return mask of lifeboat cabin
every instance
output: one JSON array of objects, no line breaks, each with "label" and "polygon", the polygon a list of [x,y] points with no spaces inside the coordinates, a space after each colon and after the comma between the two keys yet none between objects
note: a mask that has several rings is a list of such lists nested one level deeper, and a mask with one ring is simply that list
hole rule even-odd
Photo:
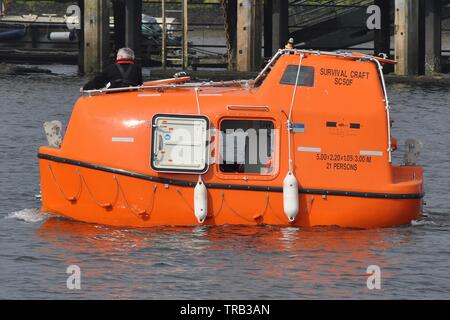
[{"label": "lifeboat cabin", "polygon": [[[380,58],[354,53],[335,53],[284,49],[279,51],[254,80],[221,82],[191,82],[188,76],[146,83],[138,87],[85,91],[76,103],[63,138],[58,140],[61,125],[57,120],[45,124],[49,145],[39,148],[39,158],[43,211],[85,222],[128,227],[214,225],[237,224],[249,225],[266,224],[307,227],[318,226],[336,226],[362,228],[387,227],[407,224],[421,216],[423,200],[423,171],[409,156],[406,164],[397,166],[392,164],[392,153],[396,148],[396,141],[392,136],[388,102],[381,64],[394,62]],[[409,150],[417,151],[418,141],[409,140]]]}]

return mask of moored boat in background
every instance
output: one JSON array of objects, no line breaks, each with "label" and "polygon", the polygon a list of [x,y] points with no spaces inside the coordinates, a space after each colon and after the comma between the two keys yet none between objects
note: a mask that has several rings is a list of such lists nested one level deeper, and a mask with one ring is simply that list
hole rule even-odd
[{"label": "moored boat in background", "polygon": [[21,38],[24,36],[25,36],[26,31],[26,27],[9,27],[7,28],[0,28],[0,40],[16,40]]}]

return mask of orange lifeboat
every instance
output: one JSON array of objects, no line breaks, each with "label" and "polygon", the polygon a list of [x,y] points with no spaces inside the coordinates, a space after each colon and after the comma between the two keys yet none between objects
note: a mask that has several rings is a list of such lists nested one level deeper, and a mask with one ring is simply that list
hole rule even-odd
[{"label": "orange lifeboat", "polygon": [[407,224],[421,216],[424,193],[422,168],[414,164],[419,143],[409,140],[410,153],[406,165],[397,166],[392,163],[392,153],[397,142],[391,135],[391,120],[381,64],[390,61],[356,53],[333,53],[284,49],[279,51],[254,80],[244,81],[193,83],[186,78],[147,83],[140,87],[86,91],[75,104],[71,118],[61,144],[40,147],[38,155],[40,167],[43,211],[91,223],[131,227],[243,224],[251,225],[262,224],[287,225],[306,227],[330,225],[361,228],[386,227]]}]

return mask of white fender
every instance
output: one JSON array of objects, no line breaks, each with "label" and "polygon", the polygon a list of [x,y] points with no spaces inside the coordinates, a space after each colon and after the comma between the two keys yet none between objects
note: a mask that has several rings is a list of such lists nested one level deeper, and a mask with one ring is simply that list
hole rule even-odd
[{"label": "white fender", "polygon": [[54,121],[49,121],[44,123],[44,130],[46,134],[48,143],[49,146],[55,148],[60,148],[60,147],[62,143],[62,124],[61,122],[57,120],[52,120]]},{"label": "white fender", "polygon": [[71,32],[51,32],[48,37],[50,39],[48,40],[57,41],[71,41],[75,40],[75,34]]},{"label": "white fender", "polygon": [[292,222],[294,221],[298,213],[299,209],[298,185],[297,180],[293,173],[289,171],[286,176],[283,182],[283,203],[284,211],[289,220]]},{"label": "white fender", "polygon": [[194,191],[194,212],[197,219],[199,223],[203,223],[205,221],[207,214],[207,190],[205,186],[205,185],[201,179],[200,178],[196,185]]}]

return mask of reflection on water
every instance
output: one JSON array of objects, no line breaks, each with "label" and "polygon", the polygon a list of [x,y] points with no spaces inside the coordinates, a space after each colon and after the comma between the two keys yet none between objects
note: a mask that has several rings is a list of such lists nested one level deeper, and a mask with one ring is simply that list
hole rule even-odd
[{"label": "reflection on water", "polygon": [[[448,248],[450,241],[449,204],[450,182],[450,126],[449,89],[441,86],[393,85],[388,86],[394,121],[393,135],[399,139],[399,151],[394,154],[394,162],[401,161],[404,147],[402,141],[413,136],[425,142],[421,160],[425,169],[426,196],[425,219],[410,226],[391,229],[359,230],[332,228],[303,229],[267,226],[249,227],[232,226],[214,227],[129,229],[114,228],[39,216],[37,208],[41,205],[33,196],[39,193],[39,175],[36,155],[37,147],[47,142],[41,125],[45,120],[61,119],[66,125],[83,79],[75,77],[76,69],[65,66],[49,66],[59,76],[37,75],[26,77],[0,77],[0,203],[0,298],[74,299],[78,298],[197,299],[273,299],[360,298],[377,299],[398,298],[437,299],[450,298],[450,264]],[[79,265],[82,273],[81,291],[69,291],[66,286],[67,267],[73,264]],[[382,273],[382,288],[378,291],[369,291],[366,286],[368,265],[379,265]]]},{"label": "reflection on water", "polygon": [[[357,230],[334,228],[316,228],[303,230],[298,228],[266,226],[251,227],[241,226],[206,227],[168,227],[144,229],[122,229],[89,224],[57,218],[50,218],[45,221],[36,232],[39,239],[44,242],[39,251],[44,256],[56,251],[63,253],[65,265],[79,264],[83,273],[83,283],[90,293],[79,293],[83,296],[101,292],[108,295],[120,286],[120,298],[131,298],[139,296],[136,292],[143,291],[148,298],[190,297],[207,298],[233,298],[236,292],[243,297],[284,298],[321,297],[320,290],[328,290],[335,297],[355,297],[355,292],[377,297],[366,288],[366,268],[373,264],[383,266],[385,280],[395,276],[396,261],[381,254],[395,246],[395,241],[408,242],[408,236],[395,229],[371,230]],[[193,295],[193,287],[206,284],[206,289]]]}]

